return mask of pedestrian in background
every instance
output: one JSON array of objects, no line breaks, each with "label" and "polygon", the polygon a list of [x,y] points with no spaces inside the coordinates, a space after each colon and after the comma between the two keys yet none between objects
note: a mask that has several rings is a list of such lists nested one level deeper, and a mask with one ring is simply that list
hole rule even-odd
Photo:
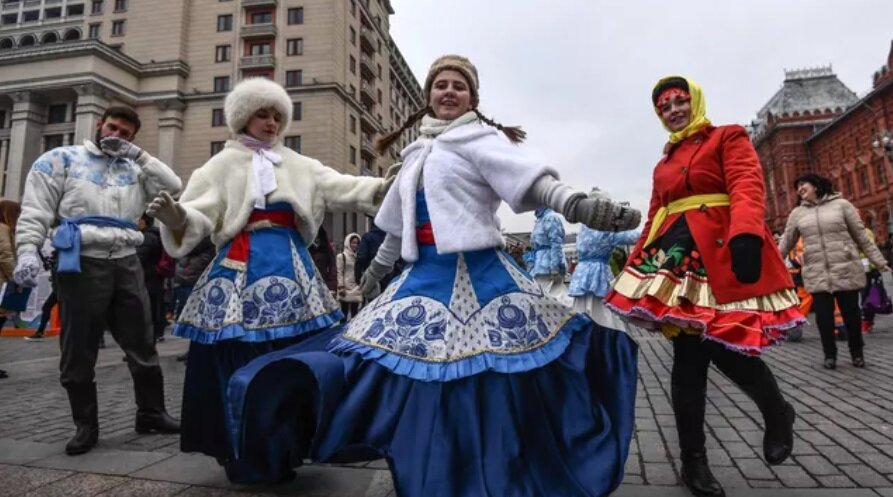
[{"label": "pedestrian in background", "polygon": [[335,259],[336,258],[334,248],[328,237],[327,232],[321,225],[313,242],[308,246],[308,250],[316,268],[332,296],[335,298],[338,286],[337,279],[337,271]]},{"label": "pedestrian in background", "polygon": [[568,271],[568,266],[563,247],[565,236],[565,230],[561,219],[555,211],[546,207],[542,207],[535,210],[536,220],[531,235],[531,245],[533,254],[533,266],[530,273],[546,293],[566,305],[572,306],[572,299],[568,297],[565,282],[565,277]]},{"label": "pedestrian in background", "polygon": [[153,330],[153,337],[156,342],[162,340],[167,321],[164,310],[164,279],[158,271],[158,267],[164,253],[160,237],[160,230],[154,226],[154,218],[144,214],[138,221],[138,226],[144,238],[142,243],[137,248],[137,254],[142,268],[143,278],[149,298],[150,306],[150,312]]},{"label": "pedestrian in background", "polygon": [[[16,263],[16,256],[14,238],[16,227],[21,210],[20,206],[17,202],[6,200],[0,200],[0,287],[2,291],[0,295],[6,304],[6,296],[9,291],[11,296],[20,292],[13,280]],[[3,327],[9,315],[15,316],[17,312],[12,309],[5,309],[0,306],[0,331]],[[0,379],[8,377],[8,373],[0,368]]]},{"label": "pedestrian in background", "polygon": [[351,233],[345,237],[343,250],[338,255],[336,259],[337,275],[337,297],[340,303],[344,318],[348,320],[357,314],[363,299],[362,293],[355,275],[355,267],[357,256],[357,251],[360,241],[360,236],[356,233]]},{"label": "pedestrian in background", "polygon": [[865,367],[863,338],[861,331],[861,314],[859,306],[859,293],[867,284],[865,273],[859,254],[860,249],[882,272],[890,271],[890,267],[870,238],[854,206],[833,189],[833,185],[827,178],[811,173],[797,178],[794,184],[801,203],[789,215],[780,246],[781,253],[788,253],[802,236],[803,240],[803,264],[801,272],[805,288],[813,297],[813,308],[821,337],[824,356],[823,368],[836,369],[837,349],[834,337],[834,307],[836,302],[840,309],[845,325],[852,363],[856,367]]}]

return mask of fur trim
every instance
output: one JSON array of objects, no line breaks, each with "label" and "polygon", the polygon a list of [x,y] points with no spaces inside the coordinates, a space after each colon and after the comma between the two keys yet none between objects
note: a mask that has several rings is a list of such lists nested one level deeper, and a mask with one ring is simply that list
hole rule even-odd
[{"label": "fur trim", "polygon": [[475,108],[479,105],[479,85],[477,69],[467,58],[459,55],[444,55],[435,60],[429,69],[424,86],[424,90],[426,99],[426,103],[430,101],[430,93],[434,80],[439,73],[445,70],[453,70],[457,71],[464,76],[468,83],[471,91],[472,102],[472,107]]},{"label": "fur trim", "polygon": [[235,135],[242,132],[253,114],[257,111],[264,108],[275,108],[282,116],[283,120],[279,130],[278,137],[280,138],[285,134],[292,119],[292,100],[284,88],[275,82],[263,77],[247,78],[237,84],[226,97],[224,105],[224,110],[229,130]]}]

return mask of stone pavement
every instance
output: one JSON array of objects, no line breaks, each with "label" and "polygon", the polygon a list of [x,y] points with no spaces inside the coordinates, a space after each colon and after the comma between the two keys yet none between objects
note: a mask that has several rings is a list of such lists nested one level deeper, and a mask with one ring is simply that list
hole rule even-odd
[{"label": "stone pavement", "polygon": [[[0,338],[0,366],[12,376],[0,382],[0,496],[142,496],[218,497],[287,495],[305,497],[394,497],[388,469],[382,461],[352,465],[312,465],[299,469],[297,480],[287,485],[266,487],[240,487],[229,484],[220,468],[208,457],[179,453],[177,436],[135,434],[132,428],[135,409],[130,378],[120,350],[108,339],[110,347],[101,351],[97,368],[100,402],[101,439],[98,448],[84,456],[65,457],[62,447],[73,432],[66,397],[58,382],[58,339],[35,343],[16,338]],[[707,427],[708,450],[713,470],[731,497],[893,497],[893,324],[893,317],[879,317],[875,333],[866,336],[866,370],[851,367],[845,343],[841,343],[837,371],[821,369],[822,353],[817,333],[811,325],[801,341],[774,348],[764,355],[798,414],[794,455],[782,466],[768,467],[761,457],[762,423],[755,405],[715,369],[711,371],[708,396]],[[691,495],[678,484],[677,442],[669,395],[670,345],[658,336],[637,332],[635,336],[640,345],[640,373],[637,406],[637,427],[623,485],[614,495],[621,497],[681,497]],[[173,357],[185,350],[187,342],[170,338],[159,345],[170,413],[178,415],[185,367]]]}]

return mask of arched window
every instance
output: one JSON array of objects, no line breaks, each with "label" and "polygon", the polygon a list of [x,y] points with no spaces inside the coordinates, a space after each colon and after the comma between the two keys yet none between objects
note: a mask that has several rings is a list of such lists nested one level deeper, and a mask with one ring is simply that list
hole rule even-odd
[{"label": "arched window", "polygon": [[40,40],[41,44],[54,43],[59,41],[58,35],[54,32],[50,31],[42,35]]},{"label": "arched window", "polygon": [[4,39],[0,39],[0,50],[13,48],[15,46],[14,41],[10,38],[2,38]]},{"label": "arched window", "polygon": [[36,44],[36,40],[34,36],[29,34],[21,37],[19,41],[19,47],[33,46]]},{"label": "arched window", "polygon": [[62,38],[66,41],[72,41],[81,39],[81,32],[77,29],[70,29],[64,33],[64,38]]}]

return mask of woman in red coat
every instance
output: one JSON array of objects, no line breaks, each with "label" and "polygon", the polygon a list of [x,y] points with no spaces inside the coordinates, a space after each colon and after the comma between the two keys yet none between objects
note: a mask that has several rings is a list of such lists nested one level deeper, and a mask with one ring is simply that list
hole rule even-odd
[{"label": "woman in red coat", "polygon": [[680,441],[683,481],[697,496],[721,496],[725,493],[708,468],[703,428],[707,373],[711,361],[755,401],[765,418],[764,455],[770,464],[781,464],[792,452],[794,409],[783,398],[772,373],[758,355],[761,349],[782,339],[786,331],[803,323],[794,286],[764,219],[764,191],[760,162],[745,130],[738,125],[714,127],[707,118],[701,88],[686,78],[675,76],[660,80],[651,95],[655,110],[671,136],[664,155],[654,169],[652,194],[648,218],[643,234],[605,302],[611,309],[645,327],[662,331],[673,343],[672,399]]}]

